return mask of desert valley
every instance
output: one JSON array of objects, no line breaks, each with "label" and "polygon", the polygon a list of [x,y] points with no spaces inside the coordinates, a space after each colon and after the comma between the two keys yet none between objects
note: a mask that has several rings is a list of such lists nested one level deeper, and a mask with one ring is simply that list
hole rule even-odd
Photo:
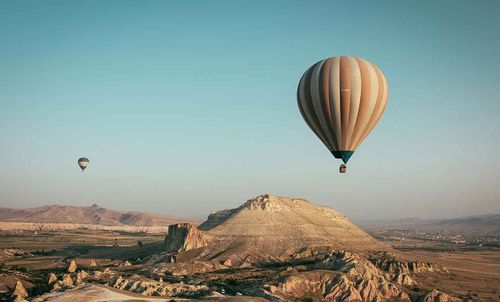
[{"label": "desert valley", "polygon": [[22,0],[2,0],[0,10],[0,301],[31,302],[500,302],[500,156],[500,103],[499,98],[500,76],[499,1],[298,1],[289,0],[253,1]]},{"label": "desert valley", "polygon": [[[343,215],[328,207],[319,206],[304,199],[279,197],[265,194],[249,200],[238,207],[213,213],[203,222],[193,220],[134,212],[124,213],[105,209],[98,206],[78,207],[50,206],[23,210],[1,209],[0,240],[0,292],[3,300],[32,301],[372,301],[498,301],[500,297],[500,251],[497,244],[499,223],[498,216],[484,218],[484,224],[473,218],[474,227],[466,227],[467,221],[460,220],[461,228],[456,223],[448,222],[453,228],[441,232],[432,227],[437,221],[421,223],[417,226],[392,222],[365,222],[363,231]],[[474,244],[473,234],[490,244]]]}]

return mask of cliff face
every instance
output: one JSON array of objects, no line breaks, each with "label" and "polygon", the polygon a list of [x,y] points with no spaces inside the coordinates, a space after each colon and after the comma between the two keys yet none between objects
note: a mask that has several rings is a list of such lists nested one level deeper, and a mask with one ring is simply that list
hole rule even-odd
[{"label": "cliff face", "polygon": [[180,224],[169,225],[167,235],[165,239],[166,249],[169,252],[179,252],[186,251],[203,247],[208,244],[208,240],[207,236],[201,233],[194,225],[187,223],[180,223]]}]

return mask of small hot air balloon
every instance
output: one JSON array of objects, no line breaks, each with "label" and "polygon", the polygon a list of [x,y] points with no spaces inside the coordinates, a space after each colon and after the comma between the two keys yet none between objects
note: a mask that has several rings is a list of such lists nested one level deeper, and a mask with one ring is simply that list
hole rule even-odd
[{"label": "small hot air balloon", "polygon": [[84,171],[89,164],[89,160],[87,158],[83,157],[78,159],[78,163],[79,167],[82,169],[82,173]]},{"label": "small hot air balloon", "polygon": [[[339,158],[346,164],[354,152],[375,126],[380,119],[386,107],[388,98],[388,89],[386,79],[376,65],[358,57],[343,56],[327,58],[313,65],[304,73],[299,83],[297,92],[298,106],[302,116],[309,127],[327,147],[335,158]],[[344,164],[340,169],[340,173],[345,173],[346,168]]]}]

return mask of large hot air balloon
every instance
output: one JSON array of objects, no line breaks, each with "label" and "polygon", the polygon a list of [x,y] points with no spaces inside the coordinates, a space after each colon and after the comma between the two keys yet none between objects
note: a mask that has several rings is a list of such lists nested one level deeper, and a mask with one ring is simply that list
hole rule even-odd
[{"label": "large hot air balloon", "polygon": [[78,164],[82,170],[82,172],[84,171],[89,164],[89,160],[87,158],[83,157],[78,159]]},{"label": "large hot air balloon", "polygon": [[[387,105],[388,93],[387,81],[376,65],[358,57],[343,56],[327,58],[313,65],[304,73],[300,81],[297,92],[298,106],[302,116],[307,124],[326,146],[335,158],[339,158],[346,164],[354,152],[375,126],[381,117]],[[340,169],[340,173],[345,173],[346,168],[343,164]]]}]

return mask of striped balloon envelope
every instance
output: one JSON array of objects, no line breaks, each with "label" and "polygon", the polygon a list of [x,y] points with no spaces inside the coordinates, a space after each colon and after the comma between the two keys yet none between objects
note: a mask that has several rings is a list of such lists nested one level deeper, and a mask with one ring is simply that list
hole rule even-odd
[{"label": "striped balloon envelope", "polygon": [[78,163],[79,167],[82,169],[82,172],[86,169],[89,164],[89,160],[87,158],[83,157],[78,159]]},{"label": "striped balloon envelope", "polygon": [[307,124],[326,146],[335,157],[341,159],[346,163],[358,147],[373,129],[383,114],[387,104],[388,96],[388,87],[384,76],[376,65],[358,57],[342,56],[328,58],[313,65],[304,73],[299,83],[297,92],[298,106],[302,116]]}]

